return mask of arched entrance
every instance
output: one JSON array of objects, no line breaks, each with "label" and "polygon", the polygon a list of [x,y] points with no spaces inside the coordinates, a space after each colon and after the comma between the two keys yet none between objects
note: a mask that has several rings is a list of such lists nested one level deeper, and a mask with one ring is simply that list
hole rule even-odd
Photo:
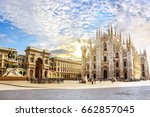
[{"label": "arched entrance", "polygon": [[103,76],[104,80],[106,80],[108,76],[108,74],[107,70],[104,70],[103,72]]},{"label": "arched entrance", "polygon": [[47,77],[48,73],[49,72],[45,71],[44,76],[45,77]]},{"label": "arched entrance", "polygon": [[29,75],[31,79],[33,76],[33,69],[32,71],[31,69]]},{"label": "arched entrance", "polygon": [[36,78],[42,78],[42,68],[43,62],[41,58],[38,58],[36,62],[35,75]]},{"label": "arched entrance", "polygon": [[127,72],[124,72],[124,78],[127,79]]},{"label": "arched entrance", "polygon": [[0,76],[2,76],[2,71],[0,69]]},{"label": "arched entrance", "polygon": [[87,74],[87,78],[89,79],[89,74]]},{"label": "arched entrance", "polygon": [[116,73],[116,79],[119,79],[120,76],[118,70]]},{"label": "arched entrance", "polygon": [[96,74],[94,72],[93,77],[95,80],[96,78]]}]

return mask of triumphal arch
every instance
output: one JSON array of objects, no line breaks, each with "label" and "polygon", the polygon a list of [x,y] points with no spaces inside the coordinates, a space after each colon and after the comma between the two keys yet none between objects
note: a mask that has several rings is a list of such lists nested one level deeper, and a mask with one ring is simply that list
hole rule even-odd
[{"label": "triumphal arch", "polygon": [[42,78],[49,77],[49,60],[50,52],[47,50],[39,49],[34,47],[28,46],[30,47],[27,47],[25,51],[26,53],[26,61],[27,73],[27,77],[32,78]]}]

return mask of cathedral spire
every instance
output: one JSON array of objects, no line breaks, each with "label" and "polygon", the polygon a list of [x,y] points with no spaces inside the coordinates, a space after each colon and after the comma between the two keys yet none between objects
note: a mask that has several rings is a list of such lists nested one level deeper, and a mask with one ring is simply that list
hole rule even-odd
[{"label": "cathedral spire", "polygon": [[120,30],[120,36],[119,34],[120,38],[121,40],[122,38],[122,34]]},{"label": "cathedral spire", "polygon": [[128,38],[126,34],[126,44],[128,44]]},{"label": "cathedral spire", "polygon": [[96,31],[96,40],[98,40],[98,28]]},{"label": "cathedral spire", "polygon": [[126,48],[129,49],[129,44],[127,36],[126,39]]},{"label": "cathedral spire", "polygon": [[144,51],[144,55],[147,56],[147,53],[145,48]]},{"label": "cathedral spire", "polygon": [[128,42],[129,48],[130,50],[132,48],[132,44],[130,34],[129,32]]},{"label": "cathedral spire", "polygon": [[111,36],[113,36],[113,29],[111,24]]},{"label": "cathedral spire", "polygon": [[110,26],[108,24],[108,35],[110,35]]},{"label": "cathedral spire", "polygon": [[140,57],[142,54],[142,50],[140,48]]},{"label": "cathedral spire", "polygon": [[115,36],[117,36],[117,29],[115,27]]},{"label": "cathedral spire", "polygon": [[91,39],[89,40],[90,46],[90,50],[92,48],[92,44]]},{"label": "cathedral spire", "polygon": [[131,41],[130,32],[129,35],[129,43],[131,46]]},{"label": "cathedral spire", "polygon": [[96,31],[96,39],[98,43],[100,40],[101,34],[100,29],[99,27]]},{"label": "cathedral spire", "polygon": [[123,38],[123,45],[125,45],[125,40]]},{"label": "cathedral spire", "polygon": [[124,43],[122,39],[122,35],[120,30],[119,38],[121,46],[122,45],[124,45]]},{"label": "cathedral spire", "polygon": [[98,30],[98,34],[100,40],[101,34],[100,28]]},{"label": "cathedral spire", "polygon": [[128,47],[128,40],[126,38],[126,47]]}]

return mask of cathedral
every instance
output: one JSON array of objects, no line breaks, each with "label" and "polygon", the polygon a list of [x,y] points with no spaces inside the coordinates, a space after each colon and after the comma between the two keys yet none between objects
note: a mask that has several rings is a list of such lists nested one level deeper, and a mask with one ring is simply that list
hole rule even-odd
[{"label": "cathedral", "polygon": [[149,79],[149,69],[146,50],[143,52],[138,53],[134,45],[131,40],[130,34],[124,39],[122,34],[121,31],[119,33],[111,27],[109,29],[108,27],[108,32],[102,33],[99,28],[96,32],[96,39],[93,44],[90,39],[89,47],[83,46],[82,47],[82,65],[81,76],[83,81],[96,79],[103,80],[109,80],[113,78],[115,78],[119,81],[126,81],[141,80],[145,80]]}]

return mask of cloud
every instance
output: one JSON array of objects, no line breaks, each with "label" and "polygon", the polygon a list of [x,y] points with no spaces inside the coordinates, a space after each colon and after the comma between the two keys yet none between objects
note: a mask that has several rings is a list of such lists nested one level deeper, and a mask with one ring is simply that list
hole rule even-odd
[{"label": "cloud", "polygon": [[89,43],[89,40],[85,39],[70,39],[70,40],[63,42],[60,46],[55,48],[52,50],[51,49],[51,54],[52,56],[56,56],[65,58],[69,58],[77,60],[80,60],[81,58],[81,48],[83,45],[88,47]]},{"label": "cloud", "polygon": [[84,41],[89,39],[95,37],[95,31],[99,26],[102,30],[106,30],[106,29],[110,23],[115,27],[119,27],[125,34],[130,32],[133,41],[137,47],[141,48],[145,47],[147,49],[150,42],[150,12],[149,14],[150,8],[150,2],[147,0],[113,0],[115,1],[109,0],[56,0],[14,0],[0,0],[0,11],[4,18],[10,21],[16,27],[31,35],[35,36],[38,39],[34,43],[30,44],[37,47],[44,48],[54,50],[54,49],[59,50],[63,49],[67,51],[69,50],[68,54],[72,54],[72,56],[75,51],[79,50],[80,46],[84,44]]},{"label": "cloud", "polygon": [[54,49],[56,50],[52,50],[51,53],[56,54],[65,54],[69,53],[69,51],[64,49]]},{"label": "cloud", "polygon": [[[93,2],[87,1],[70,1],[72,0],[62,2],[58,0],[56,3],[56,1],[48,0],[43,1],[39,0],[38,1],[30,0],[32,1],[28,2],[25,0],[20,1],[18,0],[12,0],[14,1],[6,0],[2,0],[0,6],[1,11],[2,11],[6,18],[12,22],[12,24],[28,33],[29,34],[35,35],[38,39],[39,40],[45,42],[47,41],[52,45],[57,43],[59,45],[62,38],[62,36],[67,36],[71,38],[74,37],[78,38],[83,37],[86,35],[86,30],[90,35],[90,32],[93,34],[91,30],[89,33],[89,28],[93,26],[94,28],[97,27],[92,25],[92,24],[95,19],[94,14],[96,14],[91,11],[95,8],[90,6],[94,3]],[[48,41],[53,39],[53,43],[50,42]],[[94,30],[96,29],[91,29]]]},{"label": "cloud", "polygon": [[1,44],[5,44],[6,43],[11,44],[9,43],[14,43],[14,40],[10,39],[6,34],[1,34],[0,32],[0,40]]}]

